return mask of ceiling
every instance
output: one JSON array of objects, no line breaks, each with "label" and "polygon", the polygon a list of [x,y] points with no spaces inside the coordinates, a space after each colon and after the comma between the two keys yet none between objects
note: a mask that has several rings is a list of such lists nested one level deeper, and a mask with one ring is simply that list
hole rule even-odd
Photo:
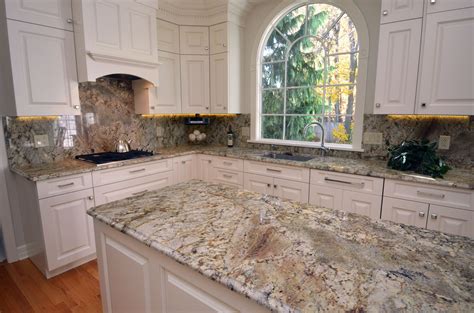
[{"label": "ceiling", "polygon": [[252,6],[265,2],[270,0],[163,0],[173,6],[179,8],[185,9],[208,10],[216,8],[226,4],[230,2],[246,4],[250,4]]}]

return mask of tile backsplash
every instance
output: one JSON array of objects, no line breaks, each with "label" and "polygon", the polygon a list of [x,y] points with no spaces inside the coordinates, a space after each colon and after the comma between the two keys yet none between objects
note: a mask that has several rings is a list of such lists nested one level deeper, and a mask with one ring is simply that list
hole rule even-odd
[{"label": "tile backsplash", "polygon": [[[104,78],[94,83],[80,83],[81,116],[62,116],[58,118],[5,118],[4,124],[9,162],[13,165],[22,165],[44,163],[72,157],[76,155],[94,152],[113,151],[117,140],[122,139],[131,140],[131,148],[157,151],[161,148],[187,144],[189,133],[197,129],[207,134],[206,145],[225,145],[227,129],[231,126],[236,135],[235,146],[263,149],[269,146],[247,143],[250,118],[248,114],[214,117],[209,126],[185,126],[183,117],[145,117],[134,114],[134,102],[131,82]],[[451,135],[451,150],[439,151],[449,163],[459,166],[472,167],[474,151],[474,118],[454,118],[410,117],[401,119],[388,116],[372,115],[364,115],[364,132],[380,132],[384,135],[382,145],[363,145],[364,152],[331,151],[330,154],[343,157],[360,158],[386,158],[388,147],[405,139],[415,139],[426,138],[430,140],[438,140],[440,135]],[[34,135],[48,135],[49,147],[34,148]],[[308,148],[279,147],[281,150],[313,154],[318,154],[320,150]]]}]

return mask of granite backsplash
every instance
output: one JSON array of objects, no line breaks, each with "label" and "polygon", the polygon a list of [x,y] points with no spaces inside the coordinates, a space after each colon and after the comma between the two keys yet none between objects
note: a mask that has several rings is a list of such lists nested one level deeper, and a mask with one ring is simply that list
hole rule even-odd
[{"label": "granite backsplash", "polygon": [[[45,163],[72,157],[81,154],[114,150],[115,142],[120,139],[130,140],[132,148],[156,151],[164,147],[170,147],[187,144],[189,133],[197,129],[207,134],[206,145],[225,145],[227,130],[230,124],[236,135],[235,146],[263,149],[269,149],[267,145],[247,143],[248,137],[242,135],[249,132],[250,114],[213,117],[209,126],[185,126],[183,117],[178,116],[168,117],[145,117],[134,113],[134,99],[130,81],[110,79],[101,79],[94,83],[80,83],[81,116],[63,116],[56,118],[18,118],[4,117],[4,124],[8,157],[11,165],[21,165]],[[462,118],[409,117],[401,118],[379,115],[364,115],[364,132],[382,132],[384,140],[382,145],[363,145],[364,152],[331,151],[329,155],[356,158],[386,158],[388,147],[405,139],[416,139],[425,138],[436,141],[440,135],[451,135],[451,149],[439,153],[452,165],[472,168],[474,151],[474,117]],[[318,149],[291,147],[279,147],[278,149],[299,153],[320,154]],[[34,135],[48,135],[49,147],[34,148]]]}]

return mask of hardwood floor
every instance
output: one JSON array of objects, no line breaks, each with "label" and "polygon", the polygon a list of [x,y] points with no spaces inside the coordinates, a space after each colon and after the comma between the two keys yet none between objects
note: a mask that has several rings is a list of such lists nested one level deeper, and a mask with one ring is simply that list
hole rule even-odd
[{"label": "hardwood floor", "polygon": [[99,278],[96,260],[92,261],[70,271],[47,280],[29,259],[9,264],[4,262],[0,264],[0,313],[54,312],[102,312],[100,296]]}]

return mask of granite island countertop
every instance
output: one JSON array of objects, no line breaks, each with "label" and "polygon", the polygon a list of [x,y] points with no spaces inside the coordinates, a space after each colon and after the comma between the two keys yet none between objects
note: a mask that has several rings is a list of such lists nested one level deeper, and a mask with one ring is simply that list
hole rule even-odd
[{"label": "granite island countertop", "polygon": [[268,151],[254,149],[228,148],[220,146],[178,146],[180,147],[159,149],[154,156],[112,163],[99,166],[85,162],[69,159],[52,163],[20,167],[11,167],[12,171],[32,181],[38,181],[71,175],[141,163],[197,153],[206,155],[230,157],[248,160],[262,161],[276,164],[296,166],[314,169],[359,175],[407,181],[422,183],[438,186],[451,187],[474,190],[474,169],[453,168],[441,179],[437,179],[411,172],[403,172],[387,168],[385,161],[341,158],[337,157],[322,157],[316,156],[311,161],[301,162],[266,158],[261,156]]},{"label": "granite island countertop", "polygon": [[[319,311],[342,312],[474,312],[474,241],[465,237],[455,236],[382,221],[372,221],[366,217],[284,200],[230,187],[198,181],[191,181],[145,194],[90,209],[88,214],[114,228],[235,291],[240,293],[276,312],[314,312]],[[259,219],[260,210],[265,210],[266,222],[261,224]]]}]

